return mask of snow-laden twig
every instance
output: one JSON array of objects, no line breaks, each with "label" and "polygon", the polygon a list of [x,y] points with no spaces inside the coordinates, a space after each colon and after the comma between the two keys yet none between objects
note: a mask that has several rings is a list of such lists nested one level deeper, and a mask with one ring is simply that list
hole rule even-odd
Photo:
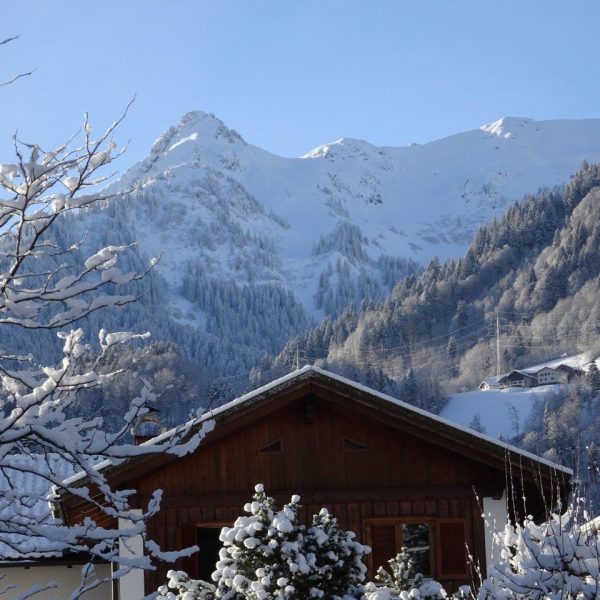
[{"label": "snow-laden twig", "polygon": [[[131,366],[124,364],[107,371],[107,354],[119,345],[146,338],[147,332],[99,332],[96,344],[85,340],[83,330],[72,326],[96,311],[123,306],[136,300],[136,294],[117,290],[144,277],[155,261],[137,271],[122,271],[119,259],[132,247],[112,244],[93,252],[83,261],[65,259],[82,253],[83,241],[65,245],[53,237],[54,224],[73,211],[84,211],[111,198],[98,189],[111,176],[102,174],[122,152],[112,138],[115,130],[126,114],[130,104],[119,118],[95,139],[86,114],[79,144],[75,135],[67,143],[47,152],[14,136],[16,161],[0,165],[0,333],[16,326],[26,330],[57,329],[62,345],[62,359],[56,364],[38,364],[36,359],[0,350],[0,554],[10,558],[76,552],[88,555],[91,561],[82,568],[79,588],[70,592],[73,599],[106,581],[93,569],[93,561],[108,561],[116,565],[116,576],[126,574],[133,569],[150,569],[154,558],[166,556],[147,535],[146,523],[159,509],[160,493],[155,493],[145,507],[131,506],[132,491],[112,488],[107,470],[136,455],[166,453],[181,455],[194,449],[210,422],[197,434],[189,424],[166,433],[156,443],[139,446],[126,442],[131,427],[155,399],[152,390],[145,385],[138,397],[134,398],[121,424],[109,433],[99,417],[78,416],[74,408],[82,391],[105,385]],[[48,509],[48,502],[60,509],[59,500],[69,496],[87,504],[95,516],[67,523]],[[145,556],[121,556],[119,544],[126,547],[140,535],[146,548]],[[31,486],[25,492],[16,482],[25,477]]]}]

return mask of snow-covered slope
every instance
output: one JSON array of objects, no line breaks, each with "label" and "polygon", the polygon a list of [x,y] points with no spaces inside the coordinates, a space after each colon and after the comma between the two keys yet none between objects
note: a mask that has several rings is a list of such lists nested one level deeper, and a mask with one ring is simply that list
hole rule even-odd
[{"label": "snow-covered slope", "polygon": [[[134,166],[115,185],[115,189],[138,189],[133,235],[148,254],[163,253],[162,269],[178,289],[189,259],[200,262],[205,272],[242,283],[276,282],[292,292],[313,315],[336,306],[335,300],[323,298],[328,293],[335,296],[341,273],[337,259],[347,263],[352,276],[361,270],[381,283],[377,260],[382,255],[409,257],[426,263],[434,254],[442,258],[461,255],[472,239],[475,228],[503,211],[507,203],[539,188],[565,182],[584,160],[600,160],[600,120],[536,122],[525,118],[506,118],[484,127],[425,144],[396,148],[378,148],[366,142],[345,138],[319,147],[296,159],[281,158],[249,144],[212,115],[192,111],[156,141],[148,158]],[[314,301],[321,276],[321,301]]]},{"label": "snow-covered slope", "polygon": [[537,401],[542,401],[548,396],[564,392],[564,385],[548,385],[528,389],[512,388],[500,390],[478,390],[450,395],[447,404],[440,414],[445,418],[464,426],[479,428],[483,432],[495,438],[501,438],[505,440],[511,440],[523,432],[533,409]]},{"label": "snow-covered slope", "polygon": [[[480,426],[483,431],[494,437],[501,437],[506,440],[510,440],[524,431],[532,411],[537,402],[542,402],[554,395],[564,395],[570,385],[547,385],[531,388],[514,387],[503,389],[477,390],[454,394],[449,397],[448,402],[440,415],[463,426]],[[584,352],[575,355],[563,356],[556,359],[518,369],[522,373],[535,373],[545,367],[556,369],[560,364],[585,371],[589,369],[593,356],[591,352]],[[595,362],[600,365],[600,357]]]}]

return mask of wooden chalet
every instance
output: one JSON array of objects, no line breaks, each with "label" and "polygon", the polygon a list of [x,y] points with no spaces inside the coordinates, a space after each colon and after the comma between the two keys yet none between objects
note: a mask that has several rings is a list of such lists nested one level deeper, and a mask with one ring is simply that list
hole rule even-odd
[{"label": "wooden chalet", "polygon": [[[511,387],[533,387],[563,383],[570,383],[583,376],[584,372],[583,370],[565,362],[560,362],[560,359],[548,363],[511,371],[504,375],[497,378],[487,378],[478,388],[486,390],[494,388],[489,382],[496,381],[498,387],[503,389]],[[564,359],[573,362],[574,359],[580,359],[579,355]]]},{"label": "wooden chalet", "polygon": [[498,380],[499,388],[518,387],[534,387],[538,384],[536,376],[522,371],[514,370],[509,373]]},{"label": "wooden chalet", "polygon": [[584,375],[584,371],[578,368],[573,367],[565,364],[562,364],[555,368],[557,375],[556,375],[558,383],[570,383],[580,378]]},{"label": "wooden chalet", "polygon": [[[373,548],[368,561],[371,574],[405,546],[413,553],[420,570],[451,590],[472,580],[465,545],[486,573],[486,561],[493,549],[491,537],[484,526],[482,510],[501,526],[507,517],[507,498],[527,496],[529,514],[544,514],[543,494],[548,502],[557,489],[566,491],[571,471],[329,372],[310,365],[227,404],[194,422],[197,429],[208,419],[214,419],[214,427],[194,453],[184,457],[161,455],[133,458],[107,471],[113,486],[135,490],[141,508],[158,488],[163,490],[162,508],[151,524],[150,535],[167,551],[197,544],[201,551],[175,565],[196,577],[209,578],[217,557],[219,528],[233,523],[251,497],[255,483],[263,483],[267,492],[282,503],[299,493],[306,521],[323,506],[329,509],[343,527],[355,531],[359,539]],[[95,513],[89,504],[71,496],[62,499],[62,515],[74,523]],[[165,582],[166,571],[174,565],[159,564],[157,570],[140,576],[138,600]]]}]

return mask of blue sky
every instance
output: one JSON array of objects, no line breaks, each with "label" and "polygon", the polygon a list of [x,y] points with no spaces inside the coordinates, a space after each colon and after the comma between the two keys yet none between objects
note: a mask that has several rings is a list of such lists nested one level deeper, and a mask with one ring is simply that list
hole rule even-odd
[{"label": "blue sky", "polygon": [[597,0],[495,0],[363,0],[234,0],[209,1],[194,0],[49,1],[31,0],[3,10],[0,38],[20,34],[20,40],[0,48],[0,80],[35,67],[35,75],[0,90],[0,160],[10,160],[10,135],[18,129],[21,137],[49,146],[58,144],[79,126],[83,110],[89,110],[98,129],[112,121],[135,93],[137,102],[120,130],[119,141],[132,140],[127,156],[122,159],[121,169],[145,156],[152,141],[186,111],[196,109],[213,112],[252,143],[284,156],[298,156],[315,146],[344,136],[365,139],[378,145],[398,145],[427,141],[481,125],[506,115],[531,117],[536,119],[600,117],[600,46],[598,39],[600,4]]}]

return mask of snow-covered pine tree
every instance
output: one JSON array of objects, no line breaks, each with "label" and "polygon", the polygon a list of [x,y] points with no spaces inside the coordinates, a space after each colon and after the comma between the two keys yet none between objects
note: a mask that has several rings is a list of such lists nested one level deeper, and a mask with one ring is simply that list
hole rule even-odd
[{"label": "snow-covered pine tree", "polygon": [[[309,528],[305,540],[306,551],[315,555],[315,562],[316,576],[312,577],[313,581],[310,594],[319,598],[361,598],[367,569],[363,561],[364,554],[371,550],[356,541],[354,532],[343,530],[339,528],[336,518],[331,515],[327,509],[323,508],[318,514],[313,516],[312,524]],[[320,594],[313,594],[312,591],[316,586]]]},{"label": "snow-covered pine tree", "polygon": [[414,561],[406,548],[402,548],[400,553],[394,558],[389,561],[389,571],[380,566],[373,582],[367,584],[365,598],[371,600],[444,600],[448,595],[439,582],[431,579],[425,579],[421,573],[415,573]]},{"label": "snow-covered pine tree", "polygon": [[212,576],[215,586],[199,580],[190,580],[185,573],[174,571],[168,573],[169,583],[159,589],[158,600],[306,600],[311,598],[329,600],[357,600],[363,597],[366,568],[362,559],[369,549],[355,540],[353,533],[340,529],[335,519],[324,509],[317,514],[308,528],[299,522],[300,497],[295,495],[280,510],[276,510],[274,498],[267,496],[262,485],[258,484],[252,501],[244,506],[248,516],[239,517],[232,528],[223,528],[220,538],[223,543],[216,569]]}]

